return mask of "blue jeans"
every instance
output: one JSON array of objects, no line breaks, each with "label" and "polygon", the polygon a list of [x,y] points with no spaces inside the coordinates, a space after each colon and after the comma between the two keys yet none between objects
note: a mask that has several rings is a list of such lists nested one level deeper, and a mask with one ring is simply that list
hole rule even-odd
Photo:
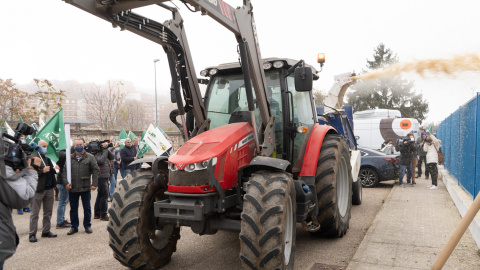
[{"label": "blue jeans", "polygon": [[123,169],[123,175],[121,170],[122,178],[125,179],[126,175],[132,172],[132,169]]},{"label": "blue jeans", "polygon": [[403,178],[405,174],[405,170],[407,170],[407,183],[410,183],[412,177],[413,169],[411,164],[409,165],[400,165],[399,183],[400,185],[403,184]]},{"label": "blue jeans", "polygon": [[91,193],[89,190],[84,192],[69,192],[70,212],[71,223],[73,229],[78,229],[79,225],[78,209],[79,205],[79,200],[81,197],[84,213],[84,219],[83,224],[85,228],[91,228],[91,207],[90,203],[91,197]]},{"label": "blue jeans", "polygon": [[56,186],[59,191],[59,200],[57,208],[57,221],[56,219],[57,224],[62,224],[65,220],[65,215],[66,205],[68,204],[69,198],[69,193],[62,184],[57,184]]},{"label": "blue jeans", "polygon": [[98,186],[96,200],[94,206],[94,213],[95,215],[104,216],[106,215],[108,206],[108,202],[107,202],[109,194],[108,188],[108,184],[109,178],[98,178]]},{"label": "blue jeans", "polygon": [[110,179],[109,181],[110,181],[109,197],[112,201],[113,198],[113,194],[115,190],[119,168],[114,168],[114,173]]}]

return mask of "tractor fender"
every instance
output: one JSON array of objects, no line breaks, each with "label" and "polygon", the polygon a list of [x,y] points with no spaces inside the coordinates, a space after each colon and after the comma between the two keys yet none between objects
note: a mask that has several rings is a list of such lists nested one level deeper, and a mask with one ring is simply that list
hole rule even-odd
[{"label": "tractor fender", "polygon": [[158,159],[161,160],[168,159],[168,156],[158,156],[160,157],[154,156],[149,156],[144,158],[138,159],[130,163],[129,165],[132,165],[140,163],[152,163],[156,160]]},{"label": "tractor fender", "polygon": [[291,173],[291,165],[289,161],[270,157],[257,156],[252,159],[252,160],[248,165],[241,169],[246,169],[252,171],[257,171],[261,169],[269,168],[270,169],[274,169]]},{"label": "tractor fender", "polygon": [[326,125],[320,125],[316,124],[311,134],[306,147],[301,170],[299,176],[305,177],[308,176],[315,176],[316,171],[317,167],[318,158],[322,144],[324,139],[327,134],[337,134],[337,132],[332,126]]}]

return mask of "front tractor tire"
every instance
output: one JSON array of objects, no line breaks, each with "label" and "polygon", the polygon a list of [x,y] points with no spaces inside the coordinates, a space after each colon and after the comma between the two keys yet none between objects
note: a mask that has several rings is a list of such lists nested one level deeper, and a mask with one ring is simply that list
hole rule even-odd
[{"label": "front tractor tire", "polygon": [[[153,205],[155,201],[163,200],[167,198],[164,194],[165,191],[161,184],[155,185],[153,181],[153,172],[149,169],[141,169],[131,173],[124,179],[117,184],[116,191],[113,196],[113,201],[111,206],[108,211],[110,219],[107,229],[109,236],[109,245],[112,249],[114,258],[118,260],[122,265],[135,269],[156,269],[166,265],[171,259],[172,255],[176,250],[176,246],[177,242],[180,237],[180,229],[170,225],[164,226],[162,230],[156,229]],[[163,172],[165,176],[169,174]]]},{"label": "front tractor tire", "polygon": [[293,269],[296,232],[296,202],[295,189],[292,177],[289,173],[281,172],[260,171],[253,174],[247,186],[247,190],[244,199],[244,205],[241,217],[240,248],[240,258],[245,269]]},{"label": "front tractor tire", "polygon": [[344,140],[340,135],[334,134],[326,135],[322,144],[318,160],[315,178],[315,183],[319,209],[316,223],[312,222],[309,228],[310,233],[317,236],[338,237],[343,237],[346,233],[349,227],[349,221],[351,216],[352,196],[352,179],[349,150]]}]

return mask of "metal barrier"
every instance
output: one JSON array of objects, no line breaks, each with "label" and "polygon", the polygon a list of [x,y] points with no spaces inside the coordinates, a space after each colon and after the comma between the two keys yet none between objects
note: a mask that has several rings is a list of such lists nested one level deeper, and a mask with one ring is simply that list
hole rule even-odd
[{"label": "metal barrier", "polygon": [[437,136],[442,142],[442,149],[445,159],[445,167],[449,172],[468,193],[474,197],[478,194],[480,187],[480,96],[478,92],[476,96],[460,107],[440,124],[437,130]]}]

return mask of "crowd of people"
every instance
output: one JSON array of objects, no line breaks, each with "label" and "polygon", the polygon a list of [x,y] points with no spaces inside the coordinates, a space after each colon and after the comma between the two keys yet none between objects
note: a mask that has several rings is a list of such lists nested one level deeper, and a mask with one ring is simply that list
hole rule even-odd
[{"label": "crowd of people", "polygon": [[[420,178],[424,172],[425,179],[431,178],[431,183],[427,187],[432,190],[438,189],[437,185],[438,171],[437,167],[439,160],[438,151],[441,150],[441,140],[437,139],[434,135],[424,129],[421,129],[420,136],[415,140],[414,134],[411,132],[404,138],[397,141],[395,145],[393,140],[389,139],[384,142],[381,147],[381,151],[387,154],[393,154],[395,150],[400,153],[399,159],[399,165],[400,169],[399,176],[399,184],[401,187],[405,187],[403,180],[406,174],[406,183],[412,186],[416,184],[415,178]],[[424,170],[422,170],[422,166],[425,166]]]},{"label": "crowd of people", "polygon": [[[123,148],[118,140],[113,146],[106,141],[93,140],[88,144],[81,138],[75,138],[68,157],[65,150],[59,150],[58,155],[58,160],[55,164],[47,155],[48,142],[40,139],[35,153],[24,157],[20,145],[27,145],[24,135],[18,138],[18,147],[0,138],[0,257],[0,270],[2,270],[5,260],[13,255],[19,242],[11,214],[12,209],[17,209],[17,214],[22,215],[26,212],[30,213],[29,236],[29,242],[34,243],[38,242],[37,236],[40,211],[43,207],[41,238],[54,238],[58,236],[51,229],[54,202],[58,201],[55,229],[71,228],[66,234],[71,235],[79,232],[80,222],[78,212],[81,199],[84,216],[82,225],[87,234],[92,234],[92,226],[91,191],[97,191],[93,212],[93,218],[102,221],[109,221],[108,211],[108,202],[112,202],[119,172],[123,180],[129,173],[141,168],[142,162],[133,162],[139,159],[137,155],[140,150],[139,138],[126,139]],[[70,203],[70,221],[65,217],[66,207]],[[70,159],[70,172],[67,172],[67,164]],[[18,151],[22,155],[16,155],[14,151]],[[172,147],[166,152],[171,153]],[[172,145],[172,140],[166,137]],[[70,182],[67,176],[70,173]]]},{"label": "crowd of people", "polygon": [[[78,214],[79,204],[81,199],[84,216],[83,225],[86,233],[92,233],[91,222],[92,213],[91,204],[91,191],[97,190],[97,195],[93,209],[93,219],[98,219],[102,221],[109,221],[108,211],[108,202],[112,202],[119,172],[122,179],[135,170],[141,168],[141,163],[128,165],[137,159],[137,153],[139,149],[139,141],[137,137],[125,140],[125,146],[121,149],[120,142],[116,141],[112,147],[108,147],[108,142],[101,143],[100,150],[94,153],[87,152],[85,148],[85,141],[80,138],[74,140],[71,150],[71,183],[67,181],[66,159],[66,150],[59,150],[59,159],[54,167],[52,160],[46,157],[48,142],[40,140],[38,144],[41,148],[31,157],[39,157],[42,161],[37,168],[38,182],[35,188],[35,194],[31,201],[31,208],[27,206],[17,209],[17,213],[22,216],[24,212],[30,212],[30,220],[29,241],[33,243],[37,242],[38,221],[41,207],[43,210],[41,237],[54,238],[58,236],[51,231],[51,223],[54,201],[58,201],[56,221],[56,229],[70,228],[66,235],[71,235],[78,232],[80,224]],[[70,203],[70,221],[64,217],[68,203]]]}]

